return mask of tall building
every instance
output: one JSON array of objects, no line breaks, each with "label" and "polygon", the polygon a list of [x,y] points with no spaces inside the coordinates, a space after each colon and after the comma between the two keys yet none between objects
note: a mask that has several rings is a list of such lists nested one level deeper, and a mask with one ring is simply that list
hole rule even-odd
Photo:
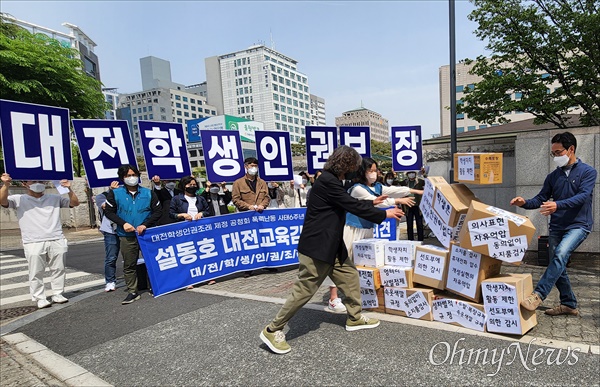
[{"label": "tall building", "polygon": [[232,115],[263,123],[265,130],[277,130],[289,132],[291,141],[298,142],[305,134],[305,126],[311,124],[309,84],[307,76],[297,70],[297,61],[263,45],[257,45],[244,50],[207,58],[205,60],[208,101],[217,108],[218,114]]},{"label": "tall building", "polygon": [[366,126],[370,127],[371,140],[374,140],[382,142],[387,142],[390,140],[389,133],[389,125],[388,120],[384,118],[378,113],[362,107],[342,113],[342,116],[335,118],[335,124],[337,127],[344,126]]},{"label": "tall building", "polygon": [[310,126],[326,126],[325,100],[322,98],[312,94],[310,96],[310,107],[311,119]]},{"label": "tall building", "polygon": [[142,82],[142,90],[148,90],[156,88],[182,89],[186,86],[172,82],[171,75],[171,69],[169,61],[152,56],[148,56],[140,59],[140,67]]},{"label": "tall building", "polygon": [[4,21],[15,24],[25,29],[34,34],[41,33],[46,35],[53,39],[57,40],[62,46],[76,49],[78,51],[84,67],[83,70],[89,75],[101,81],[100,72],[99,61],[97,56],[94,52],[94,48],[96,47],[96,43],[77,26],[66,22],[61,24],[70,31],[67,33],[54,30],[47,27],[41,26],[25,21],[17,19],[11,15],[5,13],[1,13],[1,17]]},{"label": "tall building", "polygon": [[109,108],[105,113],[104,118],[108,120],[115,120],[117,116],[116,111],[119,104],[119,94],[116,88],[102,88],[102,92],[109,107]]}]

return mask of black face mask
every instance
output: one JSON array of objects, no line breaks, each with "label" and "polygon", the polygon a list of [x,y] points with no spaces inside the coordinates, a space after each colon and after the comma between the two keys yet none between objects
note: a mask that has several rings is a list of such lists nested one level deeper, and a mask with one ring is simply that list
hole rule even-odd
[{"label": "black face mask", "polygon": [[352,171],[354,172],[346,172],[344,176],[345,180],[352,180],[356,178],[357,176],[357,171]]},{"label": "black face mask", "polygon": [[197,192],[198,188],[199,187],[190,186],[192,187],[187,187],[186,186],[185,191],[190,194],[195,194]]}]

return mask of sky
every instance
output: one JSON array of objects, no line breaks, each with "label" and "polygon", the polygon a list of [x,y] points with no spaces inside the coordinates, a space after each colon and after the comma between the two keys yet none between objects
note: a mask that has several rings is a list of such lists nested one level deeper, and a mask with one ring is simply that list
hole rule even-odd
[{"label": "sky", "polygon": [[[200,83],[206,80],[204,58],[245,49],[256,44],[264,44],[297,61],[297,70],[308,77],[310,92],[325,99],[327,126],[335,126],[335,118],[345,112],[362,106],[380,114],[389,121],[390,126],[421,125],[424,140],[440,132],[439,67],[449,64],[449,8],[447,0],[393,1],[78,1],[23,1],[1,0],[0,10],[22,20],[63,32],[69,31],[61,23],[66,22],[76,25],[98,45],[94,50],[99,59],[101,77],[104,87],[118,88],[121,93],[142,91],[139,59],[151,55],[171,62],[172,81],[187,85]],[[466,0],[456,0],[456,60],[486,55],[485,44],[472,33],[478,26],[467,18],[474,6]]]}]

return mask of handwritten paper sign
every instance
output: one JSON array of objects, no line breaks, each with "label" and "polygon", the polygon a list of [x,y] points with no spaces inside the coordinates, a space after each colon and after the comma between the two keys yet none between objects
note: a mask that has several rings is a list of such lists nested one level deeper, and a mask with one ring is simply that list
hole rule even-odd
[{"label": "handwritten paper sign", "polygon": [[471,181],[475,181],[475,161],[474,156],[471,155],[467,156],[458,156],[458,165],[454,167],[458,169],[458,180]]},{"label": "handwritten paper sign", "polygon": [[485,282],[481,284],[485,310],[488,317],[487,324],[488,331],[513,334],[521,334],[519,306],[516,287],[502,282]]},{"label": "handwritten paper sign", "polygon": [[374,308],[378,308],[379,306],[376,290],[372,289],[364,288],[360,288],[361,295],[362,307],[367,309]]},{"label": "handwritten paper sign", "polygon": [[384,255],[385,241],[380,239],[367,239],[353,242],[353,257],[356,265],[371,267],[379,267],[384,265]]},{"label": "handwritten paper sign", "polygon": [[385,307],[391,309],[396,310],[405,311],[404,301],[407,299],[407,293],[406,289],[400,288],[388,287],[384,287],[384,293]]},{"label": "handwritten paper sign", "polygon": [[417,250],[416,254],[414,274],[415,274],[441,281],[443,277],[445,265],[445,255],[437,255],[431,252],[425,251]]},{"label": "handwritten paper sign", "polygon": [[375,280],[374,276],[375,276],[374,270],[366,270],[361,268],[357,268],[359,277],[359,281],[360,285],[361,288],[370,289],[376,290],[375,284]]},{"label": "handwritten paper sign", "polygon": [[405,288],[413,286],[409,282],[407,278],[407,271],[411,271],[412,268],[393,266],[383,266],[379,271],[381,279],[382,285],[385,287],[394,287]]},{"label": "handwritten paper sign", "polygon": [[416,246],[421,244],[421,242],[405,241],[389,241],[385,243],[385,251],[384,253],[385,265],[405,267],[413,267],[415,255]]},{"label": "handwritten paper sign", "polygon": [[456,323],[467,328],[483,332],[485,328],[486,314],[480,310],[465,302],[458,300],[442,298],[433,301],[432,306],[434,320],[446,323]]},{"label": "handwritten paper sign", "polygon": [[479,271],[481,260],[481,254],[476,252],[453,245],[451,249],[446,287],[468,297],[474,298],[476,294]]},{"label": "handwritten paper sign", "polygon": [[414,318],[418,319],[431,312],[431,307],[428,301],[424,295],[422,291],[417,291],[407,298],[404,302],[405,310],[407,317]]}]

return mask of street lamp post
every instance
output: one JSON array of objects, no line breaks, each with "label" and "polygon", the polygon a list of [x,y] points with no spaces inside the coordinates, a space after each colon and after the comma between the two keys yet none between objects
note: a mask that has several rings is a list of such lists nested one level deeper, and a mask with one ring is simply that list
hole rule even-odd
[{"label": "street lamp post", "polygon": [[457,151],[456,113],[456,60],[455,37],[455,0],[449,0],[449,39],[450,61],[450,86],[449,90],[450,94],[450,120],[451,142],[451,167],[449,173],[450,182],[454,183],[454,168],[456,167],[454,164],[454,155]]}]

